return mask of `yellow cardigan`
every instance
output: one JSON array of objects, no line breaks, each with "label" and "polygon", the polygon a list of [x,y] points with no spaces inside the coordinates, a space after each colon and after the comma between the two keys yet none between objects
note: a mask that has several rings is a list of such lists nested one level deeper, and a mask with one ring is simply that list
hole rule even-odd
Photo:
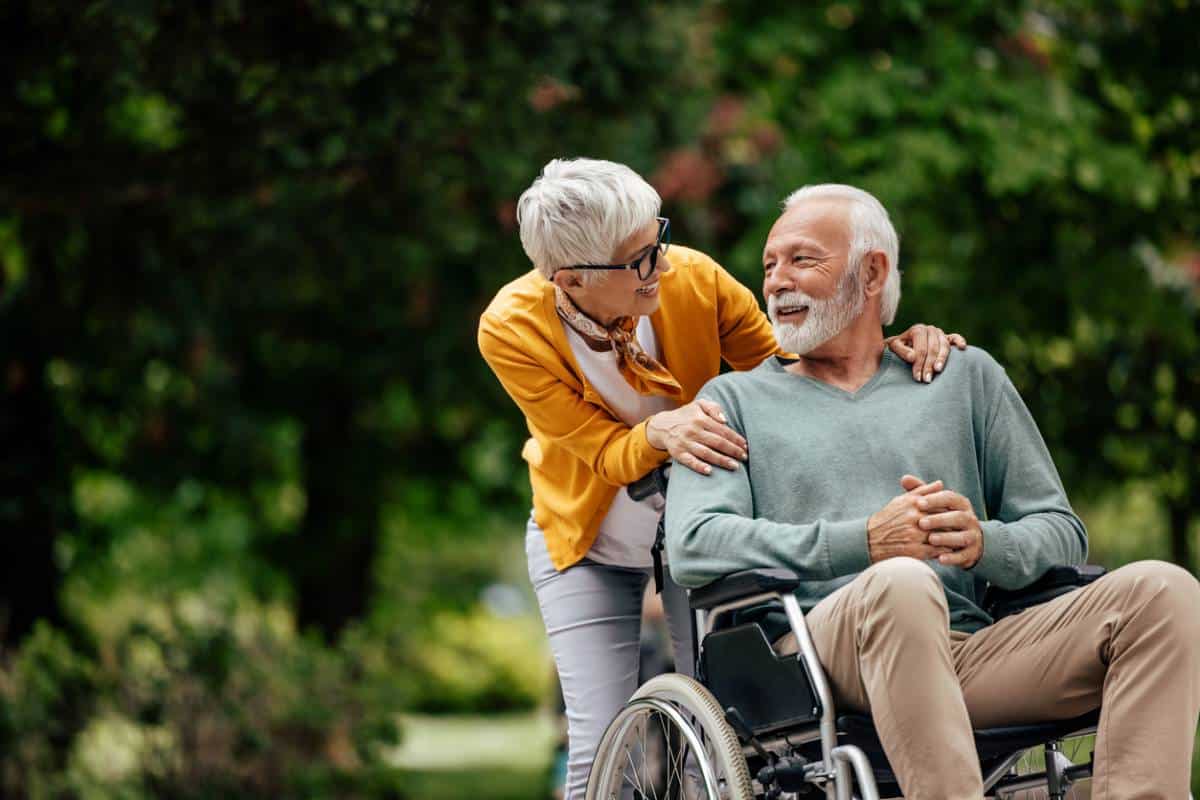
[{"label": "yellow cardigan", "polygon": [[[648,444],[645,420],[632,428],[621,421],[586,379],[576,361],[555,308],[553,284],[533,270],[502,288],[481,316],[477,343],[486,361],[525,416],[531,436],[521,452],[529,467],[534,500],[534,519],[543,530],[552,562],[559,571],[579,561],[588,551],[617,492],[667,459],[669,454]],[[684,389],[684,402],[690,402],[705,383],[719,373],[721,359],[737,370],[750,369],[778,350],[771,327],[753,294],[704,253],[673,244],[669,256],[673,268],[660,278],[660,307],[651,317],[661,361]]]}]

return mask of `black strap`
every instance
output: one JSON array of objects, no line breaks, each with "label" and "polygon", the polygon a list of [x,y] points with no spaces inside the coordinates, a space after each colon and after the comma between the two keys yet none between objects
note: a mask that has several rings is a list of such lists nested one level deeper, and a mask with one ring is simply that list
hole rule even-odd
[{"label": "black strap", "polygon": [[660,515],[657,527],[656,538],[651,550],[653,564],[655,587],[655,594],[661,594],[664,583],[664,575],[662,554],[664,549],[665,541],[665,528],[663,516]]}]

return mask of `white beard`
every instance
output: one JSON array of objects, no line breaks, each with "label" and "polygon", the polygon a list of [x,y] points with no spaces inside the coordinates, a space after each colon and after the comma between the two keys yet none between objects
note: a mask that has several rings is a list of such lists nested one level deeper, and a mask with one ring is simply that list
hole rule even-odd
[{"label": "white beard", "polygon": [[[831,298],[815,299],[802,292],[796,291],[768,297],[768,315],[772,323],[775,337],[783,351],[800,355],[807,354],[839,334],[858,318],[862,312],[865,300],[856,274],[848,270],[839,285],[837,293]],[[782,306],[808,305],[808,311],[803,321],[798,324],[780,322],[777,318],[777,308]]]}]

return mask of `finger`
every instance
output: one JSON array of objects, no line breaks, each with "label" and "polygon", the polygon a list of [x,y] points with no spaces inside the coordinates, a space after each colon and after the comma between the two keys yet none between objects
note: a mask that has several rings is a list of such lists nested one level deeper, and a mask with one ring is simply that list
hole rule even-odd
[{"label": "finger", "polygon": [[911,345],[913,349],[912,370],[914,380],[920,382],[922,379],[922,370],[925,356],[926,346],[926,339],[924,331],[924,325],[916,325],[910,328]]},{"label": "finger", "polygon": [[950,530],[931,533],[927,540],[929,545],[947,548],[957,551],[971,546],[975,541],[972,532],[965,530]]},{"label": "finger", "polygon": [[744,454],[749,450],[745,438],[729,427],[712,419],[705,419],[700,421],[702,431],[729,443],[738,451],[729,454],[744,458]]},{"label": "finger", "polygon": [[924,516],[918,523],[920,528],[929,531],[956,531],[967,530],[972,522],[968,513],[960,510],[952,510],[946,512]]},{"label": "finger", "polygon": [[675,458],[675,462],[684,466],[697,473],[704,475],[710,475],[712,471],[712,467],[689,452],[684,452]]},{"label": "finger", "polygon": [[689,443],[689,447],[690,453],[702,461],[708,464],[721,467],[727,470],[735,470],[737,467],[737,461],[721,454],[715,450],[699,442],[694,441]]},{"label": "finger", "polygon": [[943,483],[941,479],[919,486],[909,492],[911,494],[920,495],[922,496],[932,494],[941,491],[943,488]]},{"label": "finger", "polygon": [[964,350],[968,347],[967,342],[963,336],[956,333],[951,333],[948,338],[951,344],[961,350]]},{"label": "finger", "polygon": [[729,458],[723,459],[729,462],[733,459],[744,460],[744,451],[737,442],[713,432],[707,431],[700,431],[692,441],[705,446]]},{"label": "finger", "polygon": [[925,337],[925,355],[922,366],[922,380],[927,383],[931,382],[933,378],[933,366],[939,347],[938,339],[944,334],[940,329],[935,326],[926,326],[924,331]]},{"label": "finger", "polygon": [[723,424],[727,424],[728,421],[720,406],[715,402],[705,399],[697,399],[696,403],[708,416]]},{"label": "finger", "polygon": [[928,494],[918,501],[918,508],[924,511],[957,510],[966,510],[970,505],[969,501],[962,495],[949,489]]},{"label": "finger", "polygon": [[978,561],[978,557],[973,548],[967,548],[948,553],[944,553],[938,556],[938,560],[940,564],[948,566],[955,566],[967,569],[974,565]]},{"label": "finger", "polygon": [[892,337],[888,342],[889,348],[906,362],[911,363],[915,360],[916,356],[914,350],[905,343],[901,337]]},{"label": "finger", "polygon": [[924,485],[924,481],[918,477],[910,474],[905,474],[900,480],[900,485],[906,492],[914,490],[920,486]]},{"label": "finger", "polygon": [[938,351],[934,365],[934,369],[939,373],[944,369],[946,361],[949,356],[950,348],[950,340],[948,336],[941,332],[938,341]]}]

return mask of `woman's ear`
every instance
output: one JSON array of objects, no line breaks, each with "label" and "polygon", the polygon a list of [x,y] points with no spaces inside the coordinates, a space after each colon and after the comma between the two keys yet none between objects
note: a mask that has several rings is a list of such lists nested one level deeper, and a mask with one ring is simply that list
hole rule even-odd
[{"label": "woman's ear", "polygon": [[572,289],[579,287],[581,283],[579,276],[572,270],[560,269],[554,273],[551,279],[554,284],[561,289],[565,290]]},{"label": "woman's ear", "polygon": [[891,267],[886,254],[881,251],[873,251],[867,254],[863,268],[862,282],[865,294],[869,297],[881,293]]}]

